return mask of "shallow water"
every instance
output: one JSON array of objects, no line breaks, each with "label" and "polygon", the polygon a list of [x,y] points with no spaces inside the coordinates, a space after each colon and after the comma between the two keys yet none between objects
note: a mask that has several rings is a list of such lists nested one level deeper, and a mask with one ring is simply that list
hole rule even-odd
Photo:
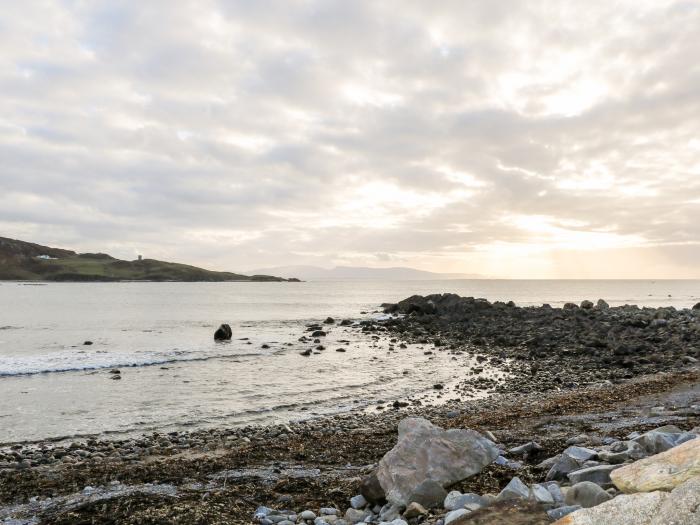
[{"label": "shallow water", "polygon": [[[424,354],[426,349],[418,345],[394,352],[351,329],[333,327],[323,353],[306,358],[298,354],[313,345],[298,342],[306,323],[322,321],[326,317],[361,319],[371,316],[380,303],[396,301],[413,294],[452,292],[495,300],[513,300],[519,305],[559,304],[603,297],[611,304],[689,307],[700,301],[700,281],[524,281],[474,280],[460,281],[257,283],[103,283],[31,285],[7,282],[0,284],[0,442],[95,433],[258,423],[295,419],[340,411],[379,400],[399,398],[429,390],[434,382],[450,382],[469,361],[456,362],[446,353]],[[214,343],[212,333],[221,322],[231,323],[235,338],[229,343]],[[110,368],[120,368],[122,380],[111,380]],[[342,346],[346,353],[334,352]]]}]

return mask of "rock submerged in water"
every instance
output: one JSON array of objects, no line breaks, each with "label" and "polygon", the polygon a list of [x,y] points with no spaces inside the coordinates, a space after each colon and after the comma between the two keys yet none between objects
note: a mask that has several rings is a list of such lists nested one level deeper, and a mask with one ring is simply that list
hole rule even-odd
[{"label": "rock submerged in water", "polygon": [[232,338],[232,331],[230,325],[226,324],[222,324],[216,331],[214,335],[214,339],[218,341],[229,340]]},{"label": "rock submerged in water", "polygon": [[493,462],[499,454],[499,450],[494,443],[475,431],[466,429],[455,429],[445,430],[432,424],[424,418],[408,418],[401,421],[398,428],[399,435],[397,444],[380,461],[376,473],[378,481],[390,503],[406,506],[411,502],[410,498],[425,480],[432,480],[441,486],[446,487],[480,472],[487,465]]}]

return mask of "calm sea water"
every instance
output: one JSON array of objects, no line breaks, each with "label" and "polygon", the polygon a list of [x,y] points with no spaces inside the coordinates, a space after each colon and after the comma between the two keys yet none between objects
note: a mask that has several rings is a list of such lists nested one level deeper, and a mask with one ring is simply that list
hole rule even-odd
[{"label": "calm sea water", "polygon": [[[167,429],[271,422],[310,417],[428,391],[434,382],[454,380],[458,366],[446,352],[427,356],[423,347],[411,347],[397,354],[352,330],[334,326],[325,342],[328,350],[305,359],[298,353],[311,346],[298,341],[307,323],[321,321],[327,317],[359,319],[371,317],[380,303],[396,301],[413,294],[452,292],[495,300],[514,300],[518,305],[561,304],[568,301],[604,298],[612,305],[631,304],[688,308],[700,301],[700,281],[548,281],[456,280],[451,281],[258,283],[107,283],[34,285],[10,282],[0,283],[0,442],[111,432],[122,433]],[[235,338],[229,343],[214,343],[213,332],[222,321],[231,324]],[[120,368],[123,380],[112,380],[109,369]],[[334,352],[337,347],[347,348],[345,353]]]}]

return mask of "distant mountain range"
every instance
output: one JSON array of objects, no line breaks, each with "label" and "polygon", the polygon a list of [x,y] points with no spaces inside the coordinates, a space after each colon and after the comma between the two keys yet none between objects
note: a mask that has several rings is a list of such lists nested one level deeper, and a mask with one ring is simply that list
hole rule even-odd
[{"label": "distant mountain range", "polygon": [[119,260],[103,253],[87,253],[79,254],[73,251],[49,247],[23,241],[0,237],[0,280],[65,281],[72,282],[107,281],[186,281],[190,282],[255,281],[293,281],[299,279],[288,279],[258,274],[250,276],[228,272],[211,271],[193,266],[150,259],[140,259],[132,261]]},{"label": "distant mountain range", "polygon": [[256,270],[250,273],[269,273],[284,276],[294,276],[307,281],[326,280],[433,280],[456,279],[474,279],[485,278],[477,274],[437,273],[405,267],[377,268],[340,266],[329,269],[313,266],[280,266]]}]

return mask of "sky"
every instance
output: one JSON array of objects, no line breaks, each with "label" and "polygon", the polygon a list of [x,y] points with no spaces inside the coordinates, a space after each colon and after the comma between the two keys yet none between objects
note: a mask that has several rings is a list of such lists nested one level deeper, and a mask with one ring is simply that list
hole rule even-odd
[{"label": "sky", "polygon": [[100,251],[131,260],[138,254],[233,272],[282,265],[408,266],[425,270],[509,278],[700,278],[700,2],[680,0],[562,1],[419,0],[343,1],[251,0],[45,1],[4,2],[0,14],[0,235],[82,251]]}]

